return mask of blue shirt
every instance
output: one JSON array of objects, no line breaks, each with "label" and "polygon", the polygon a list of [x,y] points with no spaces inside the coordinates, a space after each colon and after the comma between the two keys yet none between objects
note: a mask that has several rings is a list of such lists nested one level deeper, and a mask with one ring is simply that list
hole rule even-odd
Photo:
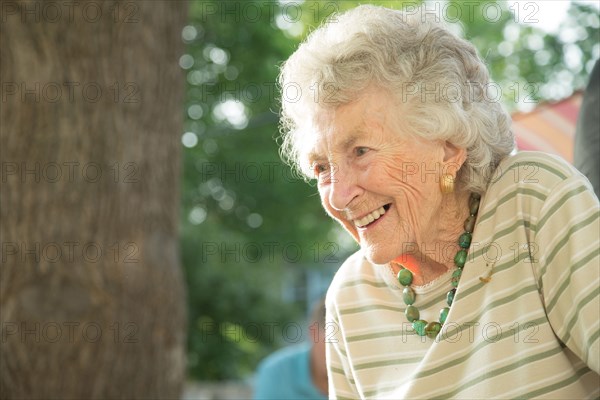
[{"label": "blue shirt", "polygon": [[284,348],[270,355],[261,362],[258,368],[254,396],[255,399],[314,399],[324,400],[326,398],[313,383],[311,378],[310,363],[310,343],[305,343]]}]

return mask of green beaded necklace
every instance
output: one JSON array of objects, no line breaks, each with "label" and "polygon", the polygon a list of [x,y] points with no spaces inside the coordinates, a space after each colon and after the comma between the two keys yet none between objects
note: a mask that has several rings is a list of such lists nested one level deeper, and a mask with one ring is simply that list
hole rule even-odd
[{"label": "green beaded necklace", "polygon": [[464,223],[464,231],[459,237],[458,242],[460,249],[454,257],[454,262],[457,268],[453,273],[451,282],[452,288],[447,294],[447,307],[440,309],[439,321],[428,322],[420,318],[419,310],[413,305],[417,296],[414,291],[410,286],[413,280],[413,273],[400,264],[401,270],[397,273],[397,278],[400,284],[404,286],[403,293],[403,300],[407,307],[405,311],[405,314],[409,322],[411,322],[416,333],[420,336],[427,336],[434,339],[440,331],[442,326],[445,322],[454,298],[462,272],[464,266],[467,259],[467,251],[471,243],[476,217],[479,208],[480,194],[472,193],[469,200],[469,210],[470,214]]}]

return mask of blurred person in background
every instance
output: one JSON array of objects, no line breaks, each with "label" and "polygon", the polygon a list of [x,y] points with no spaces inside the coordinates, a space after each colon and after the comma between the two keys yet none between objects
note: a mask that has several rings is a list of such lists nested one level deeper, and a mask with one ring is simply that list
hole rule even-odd
[{"label": "blurred person in background", "polygon": [[[324,210],[344,227],[361,246],[337,272],[327,294],[327,322],[336,328],[326,342],[330,398],[469,398],[597,398],[600,394],[600,269],[600,207],[588,179],[562,159],[538,152],[516,153],[510,117],[489,90],[489,72],[473,45],[451,32],[437,16],[397,11],[365,4],[336,17],[311,33],[281,68],[283,156],[308,177],[316,180]],[[295,96],[288,90],[293,84]]]},{"label": "blurred person in background", "polygon": [[309,333],[309,342],[284,348],[270,355],[261,362],[258,368],[254,395],[255,400],[270,399],[313,399],[317,400],[326,398],[328,391],[328,384],[325,354],[325,301],[323,297],[315,306],[312,312]]}]

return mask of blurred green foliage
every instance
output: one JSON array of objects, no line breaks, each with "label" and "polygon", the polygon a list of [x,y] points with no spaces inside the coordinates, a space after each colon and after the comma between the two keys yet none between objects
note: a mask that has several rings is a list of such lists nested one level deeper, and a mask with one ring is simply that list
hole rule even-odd
[{"label": "blurred green foliage", "polygon": [[[188,50],[179,61],[186,74],[187,93],[185,103],[186,132],[183,136],[184,154],[181,218],[181,250],[188,288],[189,321],[188,352],[190,377],[205,380],[241,379],[253,371],[258,361],[272,350],[285,344],[284,323],[303,319],[304,304],[283,301],[286,280],[293,271],[337,265],[356,248],[345,234],[327,218],[320,206],[316,188],[295,176],[279,160],[277,142],[278,105],[276,83],[278,67],[293,51],[304,36],[332,13],[357,6],[357,1],[292,2],[193,1],[190,8],[190,21],[181,34]],[[583,87],[593,63],[600,53],[598,12],[596,8],[573,3],[560,33],[548,34],[529,24],[518,24],[505,2],[480,2],[471,13],[465,12],[460,0],[446,2],[442,15],[449,21],[461,20],[463,35],[475,44],[489,66],[494,80],[502,87],[502,96],[509,110],[517,108],[517,101],[530,97],[531,104],[520,104],[525,110],[540,101],[569,96],[572,91]],[[483,12],[490,3],[504,10],[494,23]],[[416,2],[376,2],[389,7],[415,6]]]},{"label": "blurred green foliage", "polygon": [[[278,129],[276,77],[279,65],[293,50],[297,42],[286,37],[275,25],[273,13],[279,13],[279,8],[261,7],[261,15],[255,19],[254,15],[242,16],[235,7],[244,6],[245,2],[229,2],[227,14],[222,14],[224,2],[193,2],[191,8],[191,21],[187,33],[188,53],[193,59],[193,65],[187,68],[186,129],[198,136],[198,144],[184,152],[184,173],[182,193],[182,255],[188,283],[189,311],[189,346],[190,372],[193,377],[208,380],[232,379],[247,375],[266,354],[285,343],[283,323],[304,319],[304,305],[282,302],[283,282],[289,270],[311,267],[324,259],[316,249],[323,250],[333,226],[320,206],[315,188],[292,174],[280,161],[276,139]],[[261,333],[256,335],[255,324],[261,327]],[[274,326],[274,334],[269,334],[269,326]],[[243,334],[230,334],[241,329]]]}]

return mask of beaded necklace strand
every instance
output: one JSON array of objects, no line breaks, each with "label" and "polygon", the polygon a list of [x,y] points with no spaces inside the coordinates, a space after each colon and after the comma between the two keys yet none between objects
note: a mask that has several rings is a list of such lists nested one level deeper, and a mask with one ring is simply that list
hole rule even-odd
[{"label": "beaded necklace strand", "polygon": [[428,322],[420,318],[420,312],[414,304],[417,296],[411,286],[413,279],[413,273],[402,265],[400,264],[401,270],[397,273],[397,278],[400,284],[404,286],[403,293],[403,300],[406,306],[405,315],[409,322],[412,322],[413,328],[419,336],[427,336],[434,339],[437,336],[446,320],[456,292],[463,268],[467,259],[467,252],[472,240],[472,234],[475,224],[476,216],[479,208],[480,198],[480,194],[472,193],[469,200],[469,216],[464,223],[464,231],[459,237],[458,242],[460,249],[456,254],[454,258],[454,263],[457,268],[453,273],[451,281],[452,289],[447,292],[447,307],[440,309],[439,321],[434,321]]}]

